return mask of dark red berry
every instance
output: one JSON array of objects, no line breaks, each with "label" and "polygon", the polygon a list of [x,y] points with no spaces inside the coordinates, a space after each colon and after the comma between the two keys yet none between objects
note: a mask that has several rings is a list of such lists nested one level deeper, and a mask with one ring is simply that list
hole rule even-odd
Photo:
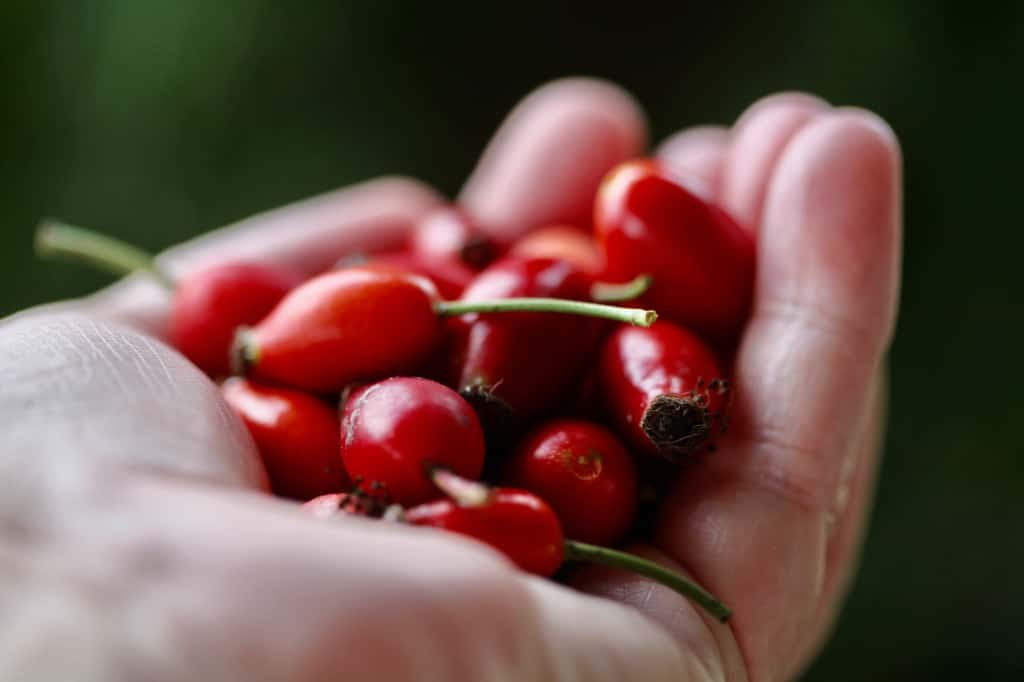
[{"label": "dark red berry", "polygon": [[[604,321],[549,313],[516,313],[503,315],[475,314],[461,316],[449,322],[450,342],[449,356],[454,364],[451,383],[484,414],[494,416],[486,419],[489,431],[498,421],[529,419],[551,410],[565,400],[581,377],[596,350],[601,334],[611,326]],[[487,268],[464,290],[462,302],[528,296],[550,297],[577,300],[589,300],[592,280],[574,264],[554,259],[506,257]]]}]

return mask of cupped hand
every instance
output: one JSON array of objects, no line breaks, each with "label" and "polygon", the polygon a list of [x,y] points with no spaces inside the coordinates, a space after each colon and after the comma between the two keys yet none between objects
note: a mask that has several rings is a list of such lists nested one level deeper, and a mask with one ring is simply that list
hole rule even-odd
[{"label": "cupped hand", "polygon": [[[658,156],[701,179],[709,192],[757,235],[758,267],[754,307],[736,356],[737,419],[718,452],[684,471],[668,501],[652,545],[634,548],[692,575],[735,609],[729,625],[717,624],[673,592],[637,577],[596,568],[580,572],[574,590],[521,574],[484,545],[442,533],[367,522],[319,523],[305,518],[294,505],[259,493],[266,485],[252,442],[206,378],[160,341],[168,304],[160,288],[136,276],[87,299],[29,310],[0,325],[0,604],[0,678],[320,680],[328,676],[384,680],[778,680],[796,675],[825,638],[854,570],[876,468],[885,394],[883,359],[893,331],[899,275],[901,178],[898,144],[884,122],[864,111],[834,108],[805,95],[777,95],[754,104],[731,129],[699,128],[680,132],[658,147]],[[573,80],[550,84],[527,98],[505,122],[459,197],[489,229],[511,236],[542,224],[583,220],[603,173],[619,161],[645,152],[643,115],[625,94],[602,82]],[[416,219],[441,201],[431,190],[406,179],[381,179],[268,213],[171,250],[161,258],[177,274],[225,258],[249,257],[315,272],[348,251],[397,245]]]}]

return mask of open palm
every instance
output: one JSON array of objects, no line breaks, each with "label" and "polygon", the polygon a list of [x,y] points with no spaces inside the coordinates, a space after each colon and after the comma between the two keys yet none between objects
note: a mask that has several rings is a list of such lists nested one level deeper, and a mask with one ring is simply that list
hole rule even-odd
[{"label": "open palm", "polygon": [[[486,547],[452,535],[367,522],[313,524],[290,504],[250,492],[266,486],[253,445],[207,379],[161,342],[168,301],[158,286],[134,277],[90,298],[29,311],[0,325],[0,414],[0,604],[0,678],[320,680],[326,675],[379,680],[777,680],[796,675],[825,637],[853,571],[875,469],[885,393],[883,360],[895,320],[900,250],[900,161],[897,143],[885,124],[864,111],[836,109],[805,95],[778,95],[754,104],[731,129],[701,128],[679,132],[658,149],[661,158],[702,178],[709,192],[757,235],[758,267],[754,308],[736,356],[737,424],[716,454],[685,470],[666,504],[653,546],[634,548],[689,573],[724,599],[736,612],[728,626],[715,623],[673,592],[637,577],[596,568],[579,573],[576,588],[611,599],[600,599],[519,573]],[[599,180],[614,163],[646,152],[643,116],[626,96],[608,84],[574,79],[547,85],[514,110],[459,197],[488,228],[511,235],[542,225],[586,218]],[[349,251],[398,245],[415,220],[441,201],[431,190],[406,179],[381,179],[265,214],[167,252],[163,261],[178,274],[224,258],[254,258],[315,272]]]}]

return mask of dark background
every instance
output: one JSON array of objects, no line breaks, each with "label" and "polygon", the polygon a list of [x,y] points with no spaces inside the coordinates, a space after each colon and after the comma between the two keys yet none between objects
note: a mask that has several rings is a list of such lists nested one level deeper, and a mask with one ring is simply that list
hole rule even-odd
[{"label": "dark background", "polygon": [[256,211],[382,173],[415,174],[453,194],[503,114],[530,89],[559,75],[590,74],[617,80],[638,96],[649,112],[656,139],[686,124],[731,121],[755,98],[780,89],[806,89],[839,104],[869,106],[889,120],[903,141],[906,160],[906,277],[893,360],[892,421],[878,501],[859,579],[833,639],[807,680],[1023,679],[1024,537],[1020,499],[1024,480],[1023,400],[1024,296],[1020,263],[1024,234],[1017,203],[1022,195],[1021,153],[1024,2],[844,1],[677,3],[671,10],[637,1],[615,4],[369,2],[285,3],[266,0],[121,0],[6,2],[0,6],[0,181],[0,316],[41,301],[85,293],[107,281],[80,268],[37,264],[31,254],[31,230],[41,214],[57,215],[158,249]]}]

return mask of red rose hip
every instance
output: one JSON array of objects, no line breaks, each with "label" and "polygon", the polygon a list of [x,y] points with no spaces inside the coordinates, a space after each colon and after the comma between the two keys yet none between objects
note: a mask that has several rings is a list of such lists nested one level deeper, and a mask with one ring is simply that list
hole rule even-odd
[{"label": "red rose hip", "polygon": [[668,321],[659,321],[647,329],[621,327],[607,339],[602,349],[599,364],[599,390],[609,415],[619,432],[643,452],[677,460],[700,450],[728,425],[728,411],[731,401],[729,383],[724,380],[714,355],[696,335]]},{"label": "red rose hip", "polygon": [[222,395],[247,426],[258,448],[274,492],[282,496],[303,500],[347,489],[351,484],[344,471],[339,453],[339,420],[335,410],[317,398],[286,388],[259,385],[246,379],[234,377],[221,384]]},{"label": "red rose hip", "polygon": [[409,523],[439,528],[469,536],[490,545],[504,554],[522,570],[542,576],[552,576],[563,562],[564,537],[557,517],[552,509],[536,495],[526,491],[502,488],[489,490],[489,496],[481,503],[465,506],[450,499],[442,499],[409,509],[404,516]]},{"label": "red rose hip", "polygon": [[365,485],[380,484],[393,501],[405,505],[417,504],[437,497],[438,493],[429,475],[436,466],[449,469],[463,477],[473,479],[480,477],[484,461],[484,438],[476,413],[455,391],[439,383],[422,378],[397,377],[354,389],[344,403],[341,424],[341,456],[348,474],[354,479],[361,479]]},{"label": "red rose hip", "polygon": [[752,236],[722,210],[700,197],[677,180],[654,160],[637,160],[622,164],[608,175],[601,186],[595,202],[595,234],[605,260],[605,278],[611,281],[625,281],[643,274],[653,275],[653,285],[641,300],[655,308],[661,316],[694,328],[716,339],[729,340],[738,334],[746,320],[751,300],[754,274],[754,245]]},{"label": "red rose hip", "polygon": [[264,318],[283,297],[302,280],[293,273],[261,264],[236,262],[213,266],[183,278],[176,288],[170,322],[170,342],[181,352],[211,377],[230,375],[230,350],[237,327],[256,324]]},{"label": "red rose hip", "polygon": [[557,420],[542,425],[528,434],[511,456],[507,467],[505,483],[537,494],[555,509],[567,535],[581,541],[598,544],[612,544],[621,539],[630,526],[636,511],[637,501],[637,472],[632,458],[614,434],[600,426],[583,420]]}]

